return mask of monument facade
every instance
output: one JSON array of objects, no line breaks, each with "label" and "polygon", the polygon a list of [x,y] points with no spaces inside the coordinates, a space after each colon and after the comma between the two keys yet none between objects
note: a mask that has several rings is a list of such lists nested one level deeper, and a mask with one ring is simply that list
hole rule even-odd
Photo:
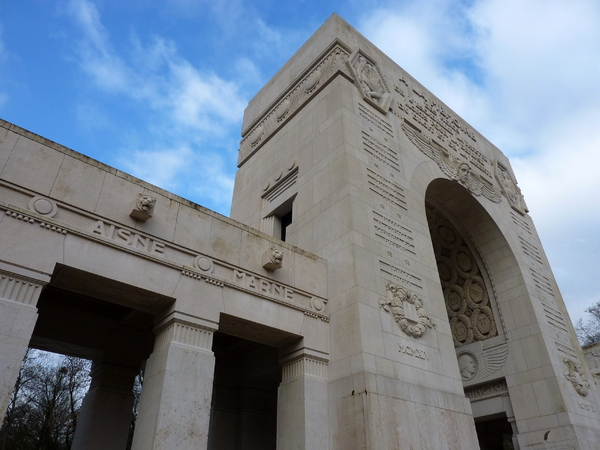
[{"label": "monument facade", "polygon": [[5,409],[25,352],[29,346],[92,359],[92,384],[84,402],[73,449],[124,448],[131,414],[133,379],[142,366],[146,372],[133,446],[137,449],[359,449],[596,448],[600,437],[598,392],[509,162],[500,151],[338,16],[333,15],[250,102],[244,116],[231,220],[4,121],[0,128],[0,399]]}]

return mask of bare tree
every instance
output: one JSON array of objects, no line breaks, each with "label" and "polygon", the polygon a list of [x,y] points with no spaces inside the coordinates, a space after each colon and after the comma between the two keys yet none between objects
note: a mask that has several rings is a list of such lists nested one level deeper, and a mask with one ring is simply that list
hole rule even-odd
[{"label": "bare tree", "polygon": [[579,340],[582,345],[588,345],[600,342],[600,301],[585,310],[589,315],[586,321],[580,318],[575,327],[576,332]]},{"label": "bare tree", "polygon": [[81,359],[64,356],[60,357],[31,349],[27,353],[18,378],[0,434],[0,450],[61,450],[70,448],[77,421],[77,415],[83,398],[89,386],[89,376],[90,362]]}]

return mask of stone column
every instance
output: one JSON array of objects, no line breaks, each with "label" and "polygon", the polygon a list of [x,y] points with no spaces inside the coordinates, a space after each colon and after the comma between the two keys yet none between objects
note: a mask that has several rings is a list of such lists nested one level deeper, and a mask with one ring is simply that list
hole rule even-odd
[{"label": "stone column", "polygon": [[329,447],[328,438],[328,421],[327,410],[328,404],[327,381],[327,366],[328,360],[324,354],[306,348],[301,348],[279,359],[282,367],[282,381],[279,387],[278,394],[277,427],[277,450],[325,449]]},{"label": "stone column", "polygon": [[0,267],[0,425],[3,420],[26,352],[28,348],[37,319],[37,303],[43,286],[48,282],[49,278],[42,281],[28,276],[7,271]]},{"label": "stone column", "polygon": [[132,450],[169,449],[185,450],[207,449],[215,360],[212,350],[212,340],[217,324],[177,313],[172,313],[155,329],[156,339],[154,350],[147,363]]},{"label": "stone column", "polygon": [[127,367],[101,362],[94,362],[91,371],[92,382],[90,388],[83,401],[71,450],[89,450],[124,449],[127,444],[128,435],[132,417],[134,400],[133,389],[134,380],[139,371],[139,367]]}]

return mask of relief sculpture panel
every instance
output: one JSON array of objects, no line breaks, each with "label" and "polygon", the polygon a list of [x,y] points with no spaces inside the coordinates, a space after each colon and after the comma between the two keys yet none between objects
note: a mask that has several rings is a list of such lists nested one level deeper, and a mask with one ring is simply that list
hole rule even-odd
[{"label": "relief sculpture panel", "polygon": [[428,205],[427,214],[441,283],[455,347],[459,347],[477,341],[482,341],[498,335],[498,331],[487,288],[479,265],[471,250],[463,237],[455,227],[432,206]]}]

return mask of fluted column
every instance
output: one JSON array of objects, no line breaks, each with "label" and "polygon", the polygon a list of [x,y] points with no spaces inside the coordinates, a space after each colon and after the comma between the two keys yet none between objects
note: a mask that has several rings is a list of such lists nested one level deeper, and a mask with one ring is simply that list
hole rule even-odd
[{"label": "fluted column", "polygon": [[186,450],[207,449],[215,360],[212,350],[212,339],[217,324],[175,313],[168,316],[156,329],[156,339],[154,350],[147,363],[133,444],[133,450],[168,449]]},{"label": "fluted column", "polygon": [[17,378],[37,320],[37,303],[43,287],[49,279],[41,280],[8,271],[0,267],[0,425],[4,417]]},{"label": "fluted column", "polygon": [[306,348],[302,348],[280,358],[280,363],[282,367],[282,380],[278,392],[277,429],[277,450],[288,450],[315,449],[328,448],[327,385],[327,355]]}]

